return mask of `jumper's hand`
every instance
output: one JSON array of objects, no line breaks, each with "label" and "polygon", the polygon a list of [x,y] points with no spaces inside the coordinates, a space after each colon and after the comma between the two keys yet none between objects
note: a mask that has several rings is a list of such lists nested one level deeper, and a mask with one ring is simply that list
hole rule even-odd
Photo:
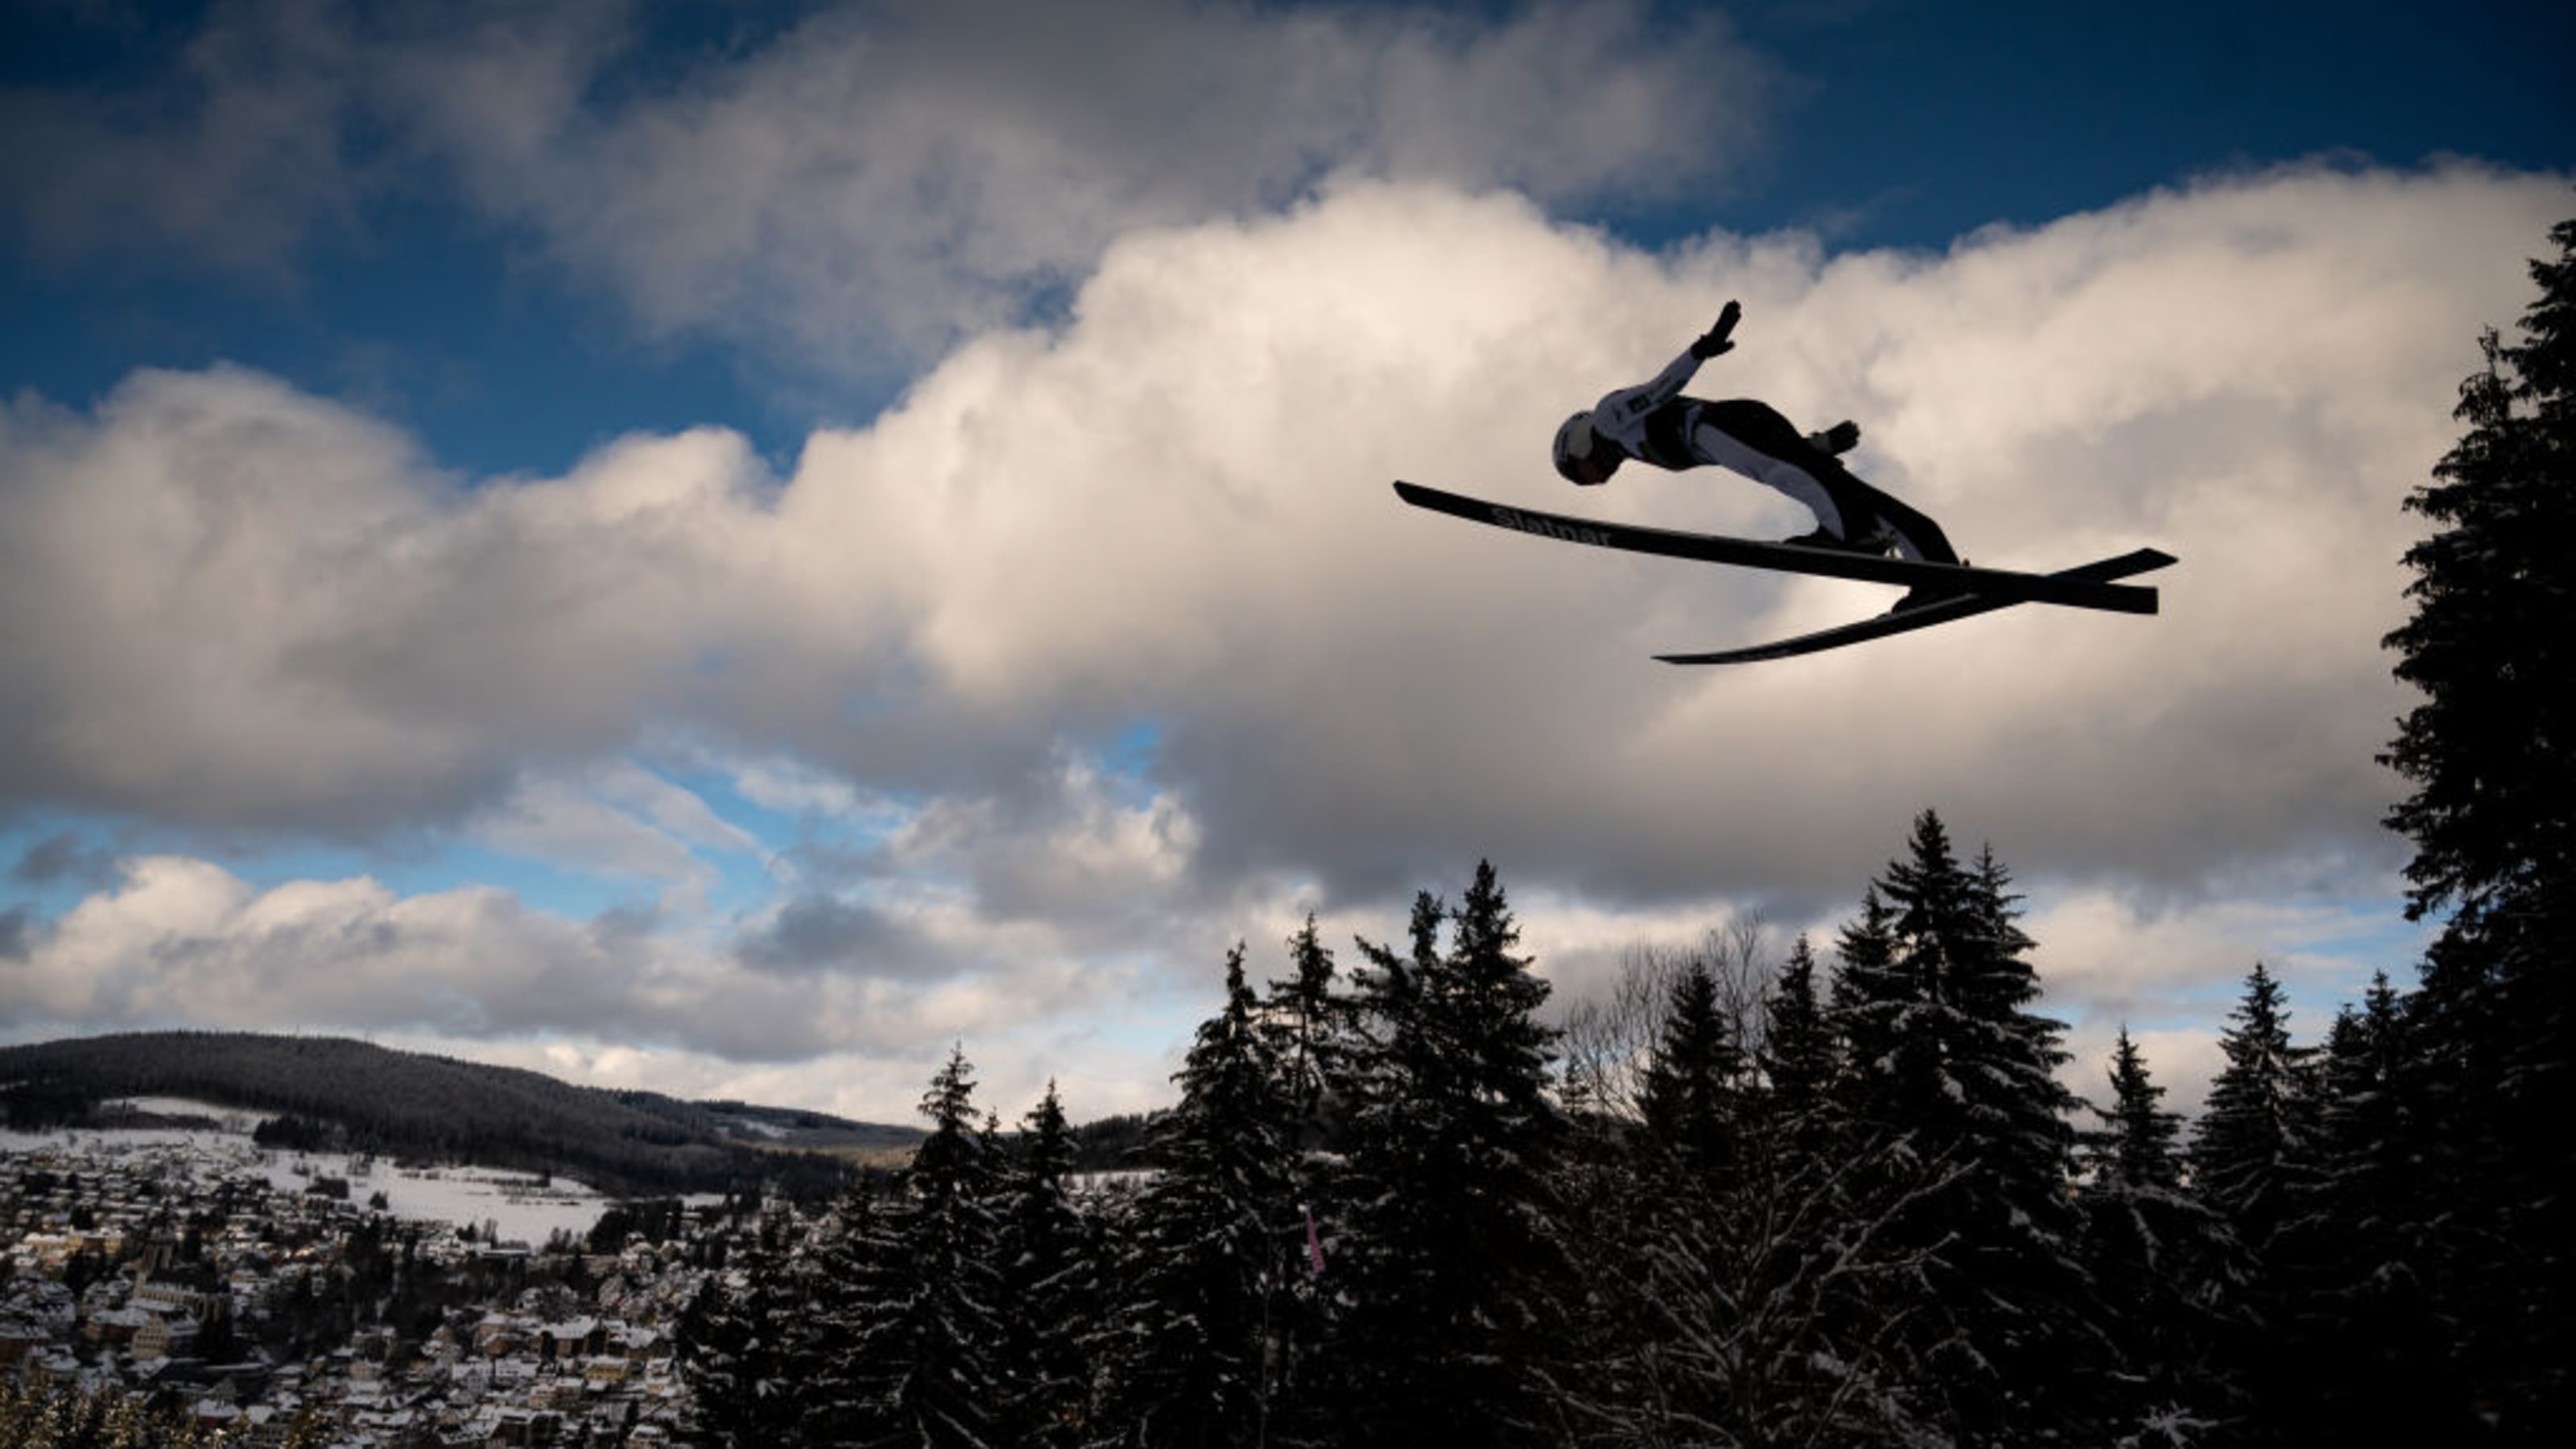
[{"label": "jumper's hand", "polygon": [[1690,349],[1693,356],[1705,361],[1732,349],[1730,334],[1740,319],[1741,307],[1737,301],[1731,300],[1724,307],[1714,326],[1691,344]]}]

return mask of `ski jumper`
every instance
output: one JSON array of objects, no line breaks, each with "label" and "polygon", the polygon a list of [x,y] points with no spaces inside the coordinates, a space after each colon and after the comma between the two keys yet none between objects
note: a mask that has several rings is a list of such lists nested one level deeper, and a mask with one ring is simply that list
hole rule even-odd
[{"label": "ski jumper", "polygon": [[1767,404],[1749,399],[1710,401],[1681,395],[1703,359],[1686,350],[1650,382],[1605,395],[1589,414],[1591,431],[1627,456],[1672,471],[1711,464],[1768,486],[1809,508],[1825,532],[1847,543],[1863,545],[1884,535],[1907,560],[1959,563],[1959,559],[1939,527],[1928,517],[1861,480]]}]

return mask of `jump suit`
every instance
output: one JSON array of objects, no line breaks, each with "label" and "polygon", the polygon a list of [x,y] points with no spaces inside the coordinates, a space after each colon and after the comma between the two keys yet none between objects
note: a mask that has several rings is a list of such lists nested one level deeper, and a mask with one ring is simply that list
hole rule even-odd
[{"label": "jump suit", "polygon": [[1681,394],[1701,360],[1686,350],[1651,382],[1605,395],[1589,415],[1593,432],[1635,459],[1673,471],[1713,464],[1781,492],[1812,510],[1821,528],[1846,542],[1886,535],[1905,559],[1959,562],[1947,538],[1931,519],[1855,476],[1832,455],[1807,440],[1776,409],[1754,399],[1708,401]]}]

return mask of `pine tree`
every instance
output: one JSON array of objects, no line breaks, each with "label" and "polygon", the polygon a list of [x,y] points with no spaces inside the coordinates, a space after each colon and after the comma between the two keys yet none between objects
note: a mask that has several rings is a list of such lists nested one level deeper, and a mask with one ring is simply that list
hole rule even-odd
[{"label": "pine tree", "polygon": [[1355,1093],[1339,1272],[1348,1309],[1335,1343],[1339,1441],[1348,1444],[1511,1444],[1533,1437],[1540,1408],[1528,1369],[1547,1343],[1557,1253],[1550,1238],[1550,1169],[1564,1126],[1546,1088],[1556,1033],[1536,1019],[1549,990],[1515,949],[1519,933],[1493,868],[1484,862],[1455,912],[1427,893],[1416,899],[1407,955],[1362,941],[1372,967],[1359,980],[1366,1034],[1354,1072]]},{"label": "pine tree", "polygon": [[2220,1043],[2225,1064],[2214,1079],[2192,1148],[2193,1182],[2200,1196],[2224,1217],[2238,1241],[2259,1257],[2269,1252],[2307,1184],[2313,1163],[2314,1097],[2309,1050],[2292,1045],[2284,991],[2262,962],[2256,962]]},{"label": "pine tree", "polygon": [[2042,991],[2027,955],[2036,945],[2019,927],[2019,897],[2011,892],[2009,875],[1989,847],[1982,848],[1970,874],[1967,949],[1952,960],[1964,1014],[1980,1026],[1965,1064],[1975,1069],[1962,1073],[1972,1109],[1993,1125],[1992,1137],[2013,1156],[2002,1192],[2014,1207],[2042,1220],[2053,1215],[2062,1228],[2065,1184],[2071,1174],[2073,1138],[2070,1117],[2080,1103],[2057,1079],[2057,1070],[2071,1059],[2062,1046],[2065,1024],[2031,1010]]},{"label": "pine tree", "polygon": [[2491,331],[2481,339],[2487,366],[2463,382],[2457,416],[2471,429],[2404,505],[2440,526],[2407,552],[2416,615],[2385,642],[2404,656],[2394,672],[2427,696],[2406,716],[2386,761],[2418,787],[2387,821],[2418,847],[2407,871],[2414,919],[2456,906],[2453,931],[2516,933],[2543,926],[2566,930],[2564,894],[2576,864],[2576,704],[2558,685],[2576,672],[2576,564],[2561,543],[2576,526],[2576,220],[2552,230],[2560,258],[2531,265],[2543,294],[2523,318],[2523,342],[2507,346]]},{"label": "pine tree", "polygon": [[2219,1217],[2239,1251],[2233,1297],[2253,1335],[2237,1344],[2228,1374],[2243,1387],[2256,1431],[2300,1443],[2309,1431],[2291,1405],[2312,1405],[2314,1369],[2296,1340],[2307,1273],[2302,1260],[2301,1220],[2315,1200],[2319,1147],[2315,1051],[2292,1044],[2284,992],[2265,964],[2257,962],[2219,1040],[2224,1063],[2213,1080],[2190,1150],[2190,1182],[2197,1196]]},{"label": "pine tree", "polygon": [[842,1352],[831,1379],[849,1408],[814,1437],[814,1442],[958,1449],[999,1443],[1003,1396],[999,1365],[1006,1350],[1000,1321],[1002,1231],[998,1209],[1000,1167],[993,1131],[974,1109],[972,1069],[960,1046],[935,1075],[919,1109],[932,1125],[893,1197],[851,1224],[835,1272],[850,1283],[841,1323]]},{"label": "pine tree", "polygon": [[2296,1431],[2324,1444],[2386,1438],[2422,1443],[2467,1442],[2476,1435],[2469,1390],[2451,1359],[2452,1326],[2443,1322],[2431,1295],[2434,1225],[2443,1212],[2442,1190],[2423,1178],[2430,1145],[2421,1137],[2420,1078],[2410,1053],[2408,1013],[2382,972],[2358,1009],[2347,1006],[2336,1017],[2317,1067],[2313,1164],[2275,1245],[2273,1264],[2284,1304],[2282,1332],[2273,1347],[2291,1378]]},{"label": "pine tree", "polygon": [[1128,1304],[1108,1416],[1124,1444],[1189,1446],[1262,1442],[1282,1388],[1274,1377],[1274,1314],[1299,1261],[1301,1230],[1288,1168],[1287,1113],[1245,974],[1244,949],[1238,944],[1227,956],[1224,1007],[1201,1026],[1178,1075],[1183,1098],[1154,1128],[1150,1150],[1159,1170],[1135,1203],[1128,1254]]},{"label": "pine tree", "polygon": [[1641,1103],[1646,1133],[1666,1151],[1676,1156],[1692,1176],[1712,1180],[1732,1167],[1745,1065],[1736,1027],[1719,1003],[1716,981],[1704,961],[1695,961],[1674,982],[1662,1032],[1646,1068]]},{"label": "pine tree", "polygon": [[[1546,1370],[1574,1442],[1599,1445],[1936,1443],[1941,1431],[1921,1410],[1934,1374],[1899,1328],[1929,1299],[1930,1250],[1913,1240],[1912,1219],[1952,1184],[1958,1169],[1913,1165],[1844,1130],[1827,1092],[1835,1051],[1819,1002],[1813,953],[1802,939],[1756,1006],[1764,1020],[1761,1074],[1747,1067],[1734,1016],[1705,954],[1660,975],[1652,960],[1635,962],[1613,998],[1624,1003],[1661,999],[1639,1091],[1606,1093],[1578,1120],[1576,1145],[1560,1160],[1573,1286],[1562,1314],[1570,1329]],[[1613,1030],[1586,1049],[1616,1060],[1624,1035]]]},{"label": "pine tree", "polygon": [[2232,1285],[2240,1271],[2232,1237],[2219,1217],[2185,1188],[2180,1115],[2160,1106],[2166,1089],[2153,1082],[2145,1059],[2123,1025],[2117,1036],[2109,1072],[2112,1106],[2091,1108],[2102,1126],[2082,1138],[2083,1181],[2078,1199],[2085,1253],[2120,1368],[2104,1390],[2117,1401],[2104,1404],[2138,1425],[2160,1415],[2213,1423],[2236,1411],[2227,1367],[2242,1344],[2242,1324],[2232,1313]]},{"label": "pine tree", "polygon": [[2117,1035],[2109,1078],[2113,1092],[2113,1107],[2093,1110],[2104,1119],[2106,1129],[2086,1143],[2094,1190],[2115,1186],[2123,1189],[2169,1191],[2179,1187],[2181,1178],[2180,1140],[2182,1117],[2158,1105],[2166,1089],[2153,1083],[2142,1055],[2123,1024]]},{"label": "pine tree", "polygon": [[1765,999],[1760,1066],[1774,1109],[1788,1117],[1811,1113],[1824,1105],[1838,1071],[1838,1049],[1819,991],[1816,959],[1809,939],[1799,936]]},{"label": "pine tree", "polygon": [[2576,1173],[2576,979],[2576,711],[2564,682],[2576,671],[2576,561],[2562,545],[2576,519],[2576,220],[2551,230],[2557,257],[2531,264],[2541,295],[2524,314],[2518,343],[2484,335],[2485,366],[2462,383],[2456,416],[2469,430],[2405,505],[2437,526],[2407,553],[2415,615],[2384,642],[2402,654],[2395,674],[2424,692],[2384,759],[2416,787],[2386,822],[2411,840],[2409,918],[2447,918],[2426,960],[2416,1011],[2427,1110],[2440,1118],[2428,1173],[2451,1185],[2437,1295],[2464,1324],[2466,1358],[2509,1435],[2576,1418],[2576,1362],[2563,1351],[2576,1326],[2576,1197],[2556,1188]]},{"label": "pine tree", "polygon": [[2067,1189],[2072,1163],[2071,1096],[2053,1074],[2064,1059],[2061,1024],[2027,1010],[2039,991],[2006,873],[1988,850],[1973,867],[1961,865],[1936,814],[1917,816],[1906,859],[1893,863],[1865,897],[1863,916],[1843,933],[1843,964],[1835,986],[1838,1023],[1851,1045],[1849,1098],[1855,1123],[1890,1142],[1898,1167],[1949,1166],[1951,1184],[1912,1216],[1917,1244],[1939,1246],[1930,1263],[1935,1298],[1916,1326],[1956,1423],[1971,1438],[2069,1431],[2086,1403],[2092,1319]]},{"label": "pine tree", "polygon": [[1102,1291],[1098,1245],[1092,1226],[1072,1200],[1074,1144],[1054,1081],[1023,1120],[1020,1150],[1008,1173],[1002,1288],[1010,1308],[1005,1318],[1003,1373],[1005,1442],[1041,1449],[1084,1443],[1092,1396],[1091,1354],[1101,1335]]},{"label": "pine tree", "polygon": [[[1311,913],[1286,943],[1293,972],[1287,979],[1270,981],[1261,1011],[1263,1037],[1275,1075],[1275,1094],[1282,1111],[1282,1146],[1299,1229],[1314,1236],[1300,1242],[1306,1271],[1290,1271],[1274,1296],[1270,1321],[1277,1381],[1292,1393],[1309,1375],[1332,1330],[1333,1295],[1321,1269],[1320,1221],[1336,1217],[1334,1149],[1353,1096],[1348,1078],[1351,1047],[1349,1003],[1336,993],[1337,965]],[[1312,1419],[1311,1406],[1302,1397],[1292,1401],[1298,1417]]]},{"label": "pine tree", "polygon": [[694,1438],[709,1449],[762,1449],[796,1441],[819,1382],[830,1370],[826,1333],[811,1305],[832,1295],[841,1285],[818,1280],[814,1263],[800,1255],[791,1255],[781,1240],[767,1250],[737,1254],[738,1267],[728,1274],[710,1277],[684,1314],[678,1336],[682,1373],[691,1390]]},{"label": "pine tree", "polygon": [[857,1347],[870,1341],[896,1346],[890,1325],[900,1322],[920,1289],[892,1220],[901,1212],[878,1185],[862,1182],[851,1189],[799,1242],[760,1254],[760,1268],[772,1275],[761,1316],[774,1325],[773,1341],[790,1356],[776,1388],[794,1417],[779,1441],[791,1445],[880,1444],[894,1442],[888,1380],[900,1367],[885,1348],[870,1354]]},{"label": "pine tree", "polygon": [[1293,969],[1290,978],[1270,981],[1261,1012],[1262,1032],[1280,1080],[1279,1092],[1290,1109],[1293,1145],[1301,1152],[1320,1147],[1330,1134],[1332,1116],[1339,1110],[1344,1005],[1335,994],[1336,964],[1332,952],[1324,945],[1313,914],[1287,943]]},{"label": "pine tree", "polygon": [[1834,1082],[1845,1118],[1903,1139],[1911,1123],[1888,1109],[1902,1105],[1903,1094],[1895,1085],[1924,1078],[1926,1057],[1911,1051],[1910,1017],[1920,995],[1899,964],[1895,933],[1896,911],[1889,905],[1877,880],[1866,885],[1858,915],[1836,935],[1837,958],[1830,984],[1829,1031],[1845,1044],[1845,1069]]},{"label": "pine tree", "polygon": [[2416,1239],[2426,1216],[2437,1208],[2424,1197],[2421,1170],[2424,1148],[2408,1020],[2402,999],[2384,972],[2377,974],[2359,1009],[2344,1008],[2330,1030],[2318,1071],[2317,1168],[2309,1209],[2338,1255],[2364,1275],[2391,1263],[2414,1260],[2422,1245]]}]

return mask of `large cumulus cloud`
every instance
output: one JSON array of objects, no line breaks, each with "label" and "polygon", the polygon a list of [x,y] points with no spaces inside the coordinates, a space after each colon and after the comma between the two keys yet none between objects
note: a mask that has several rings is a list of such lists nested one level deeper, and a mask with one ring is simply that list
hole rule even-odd
[{"label": "large cumulus cloud", "polygon": [[[13,797],[229,824],[376,826],[491,803],[532,763],[610,755],[656,727],[710,730],[864,781],[984,792],[1007,813],[1023,780],[1052,778],[1067,735],[1156,721],[1159,768],[1192,810],[1197,860],[1367,876],[1371,865],[1477,848],[1639,895],[1731,885],[1832,886],[1850,869],[1846,832],[1923,801],[1949,804],[2031,856],[2185,882],[2217,861],[2321,848],[2366,832],[2390,789],[2370,759],[2400,703],[2376,640],[2402,613],[2403,498],[2453,437],[2447,406],[2483,323],[2517,309],[2524,254],[2560,200],[2555,183],[2456,170],[2420,175],[2293,173],[2213,185],[1930,256],[1820,257],[1793,239],[1722,238],[1660,258],[1556,225],[1514,198],[1363,184],[1273,221],[1206,223],[1122,238],[1056,332],[996,332],[961,348],[868,429],[819,433],[783,478],[720,429],[619,441],[562,479],[453,479],[380,423],[257,374],[141,373],[88,413],[22,399],[0,435],[11,635],[0,665]],[[1552,483],[1543,439],[1563,408],[1650,372],[1729,295],[1747,301],[1741,350],[1703,373],[1703,391],[1761,393],[1803,420],[1864,419],[1861,470],[1938,515],[1978,560],[2041,567],[2147,541],[2180,553],[2157,621],[2028,609],[1874,649],[1760,670],[1690,674],[1645,661],[1648,650],[1756,636],[1883,606],[1879,592],[1572,551],[1400,510],[1385,485],[1408,475],[1521,501],[1757,535],[1799,527],[1794,510],[1723,475],[1630,473],[1593,495]]]},{"label": "large cumulus cloud", "polygon": [[757,599],[716,585],[758,565],[738,530],[753,518],[736,500],[757,485],[757,469],[738,437],[715,431],[617,445],[568,478],[463,489],[385,425],[261,375],[219,367],[203,373],[138,372],[85,416],[24,396],[0,420],[0,596],[21,627],[0,644],[0,724],[17,746],[0,757],[0,778],[11,797],[187,822],[367,831],[451,814],[499,789],[531,762],[597,753],[688,693],[693,659],[755,633]]},{"label": "large cumulus cloud", "polygon": [[[94,1023],[224,1009],[216,995],[281,973],[363,1021],[312,962],[360,946],[417,982],[401,1020],[447,1033],[585,1023],[747,1060],[845,1042],[1035,1019],[1146,936],[1194,962],[1275,896],[1373,909],[1484,856],[1593,936],[1725,900],[1801,925],[1842,908],[1922,804],[2079,900],[2057,968],[2112,1009],[2179,995],[2077,958],[2083,920],[2121,920],[2219,970],[2209,931],[2253,887],[2331,912],[2388,884],[2396,850],[2376,825],[2396,786],[2372,761],[2403,702],[2376,641],[2402,614],[2403,498],[2456,436],[2448,406],[2486,327],[2527,300],[2522,261],[2565,207],[2561,181],[2453,167],[2403,174],[2307,168],[2215,181],[1934,254],[1825,255],[1802,238],[1725,236],[1653,254],[1554,221],[1524,196],[1423,183],[1339,182],[1285,213],[1122,231],[1049,329],[988,330],[952,350],[868,427],[820,432],[779,471],[721,428],[619,440],[561,478],[459,478],[370,416],[248,371],[142,372],[90,408],[21,397],[0,424],[0,785],[13,805],[365,840],[456,826],[506,841],[572,838],[683,895],[704,885],[565,793],[609,802],[685,846],[742,846],[616,764],[672,738],[770,763],[741,788],[884,817],[836,874],[805,860],[768,914],[624,953],[593,951],[577,924],[469,892],[391,899],[363,882],[263,888],[170,856],[56,921],[11,923],[16,1009]],[[1975,560],[2040,568],[2148,542],[2181,555],[2153,621],[2026,608],[1869,649],[1750,671],[1683,673],[1647,654],[1774,634],[1884,607],[1885,592],[1578,551],[1401,510],[1386,483],[1403,475],[1542,506],[1762,536],[1805,526],[1785,503],[1720,475],[1631,473],[1579,496],[1548,473],[1544,440],[1564,410],[1652,372],[1731,295],[1747,304],[1739,350],[1704,373],[1701,391],[1765,396],[1806,424],[1861,419],[1860,471],[1936,514]],[[433,944],[462,920],[544,967],[497,973]],[[1097,746],[1137,728],[1152,742],[1141,775],[1103,769]],[[133,922],[176,910],[191,924],[168,946]],[[799,1021],[819,981],[857,995]]]}]

